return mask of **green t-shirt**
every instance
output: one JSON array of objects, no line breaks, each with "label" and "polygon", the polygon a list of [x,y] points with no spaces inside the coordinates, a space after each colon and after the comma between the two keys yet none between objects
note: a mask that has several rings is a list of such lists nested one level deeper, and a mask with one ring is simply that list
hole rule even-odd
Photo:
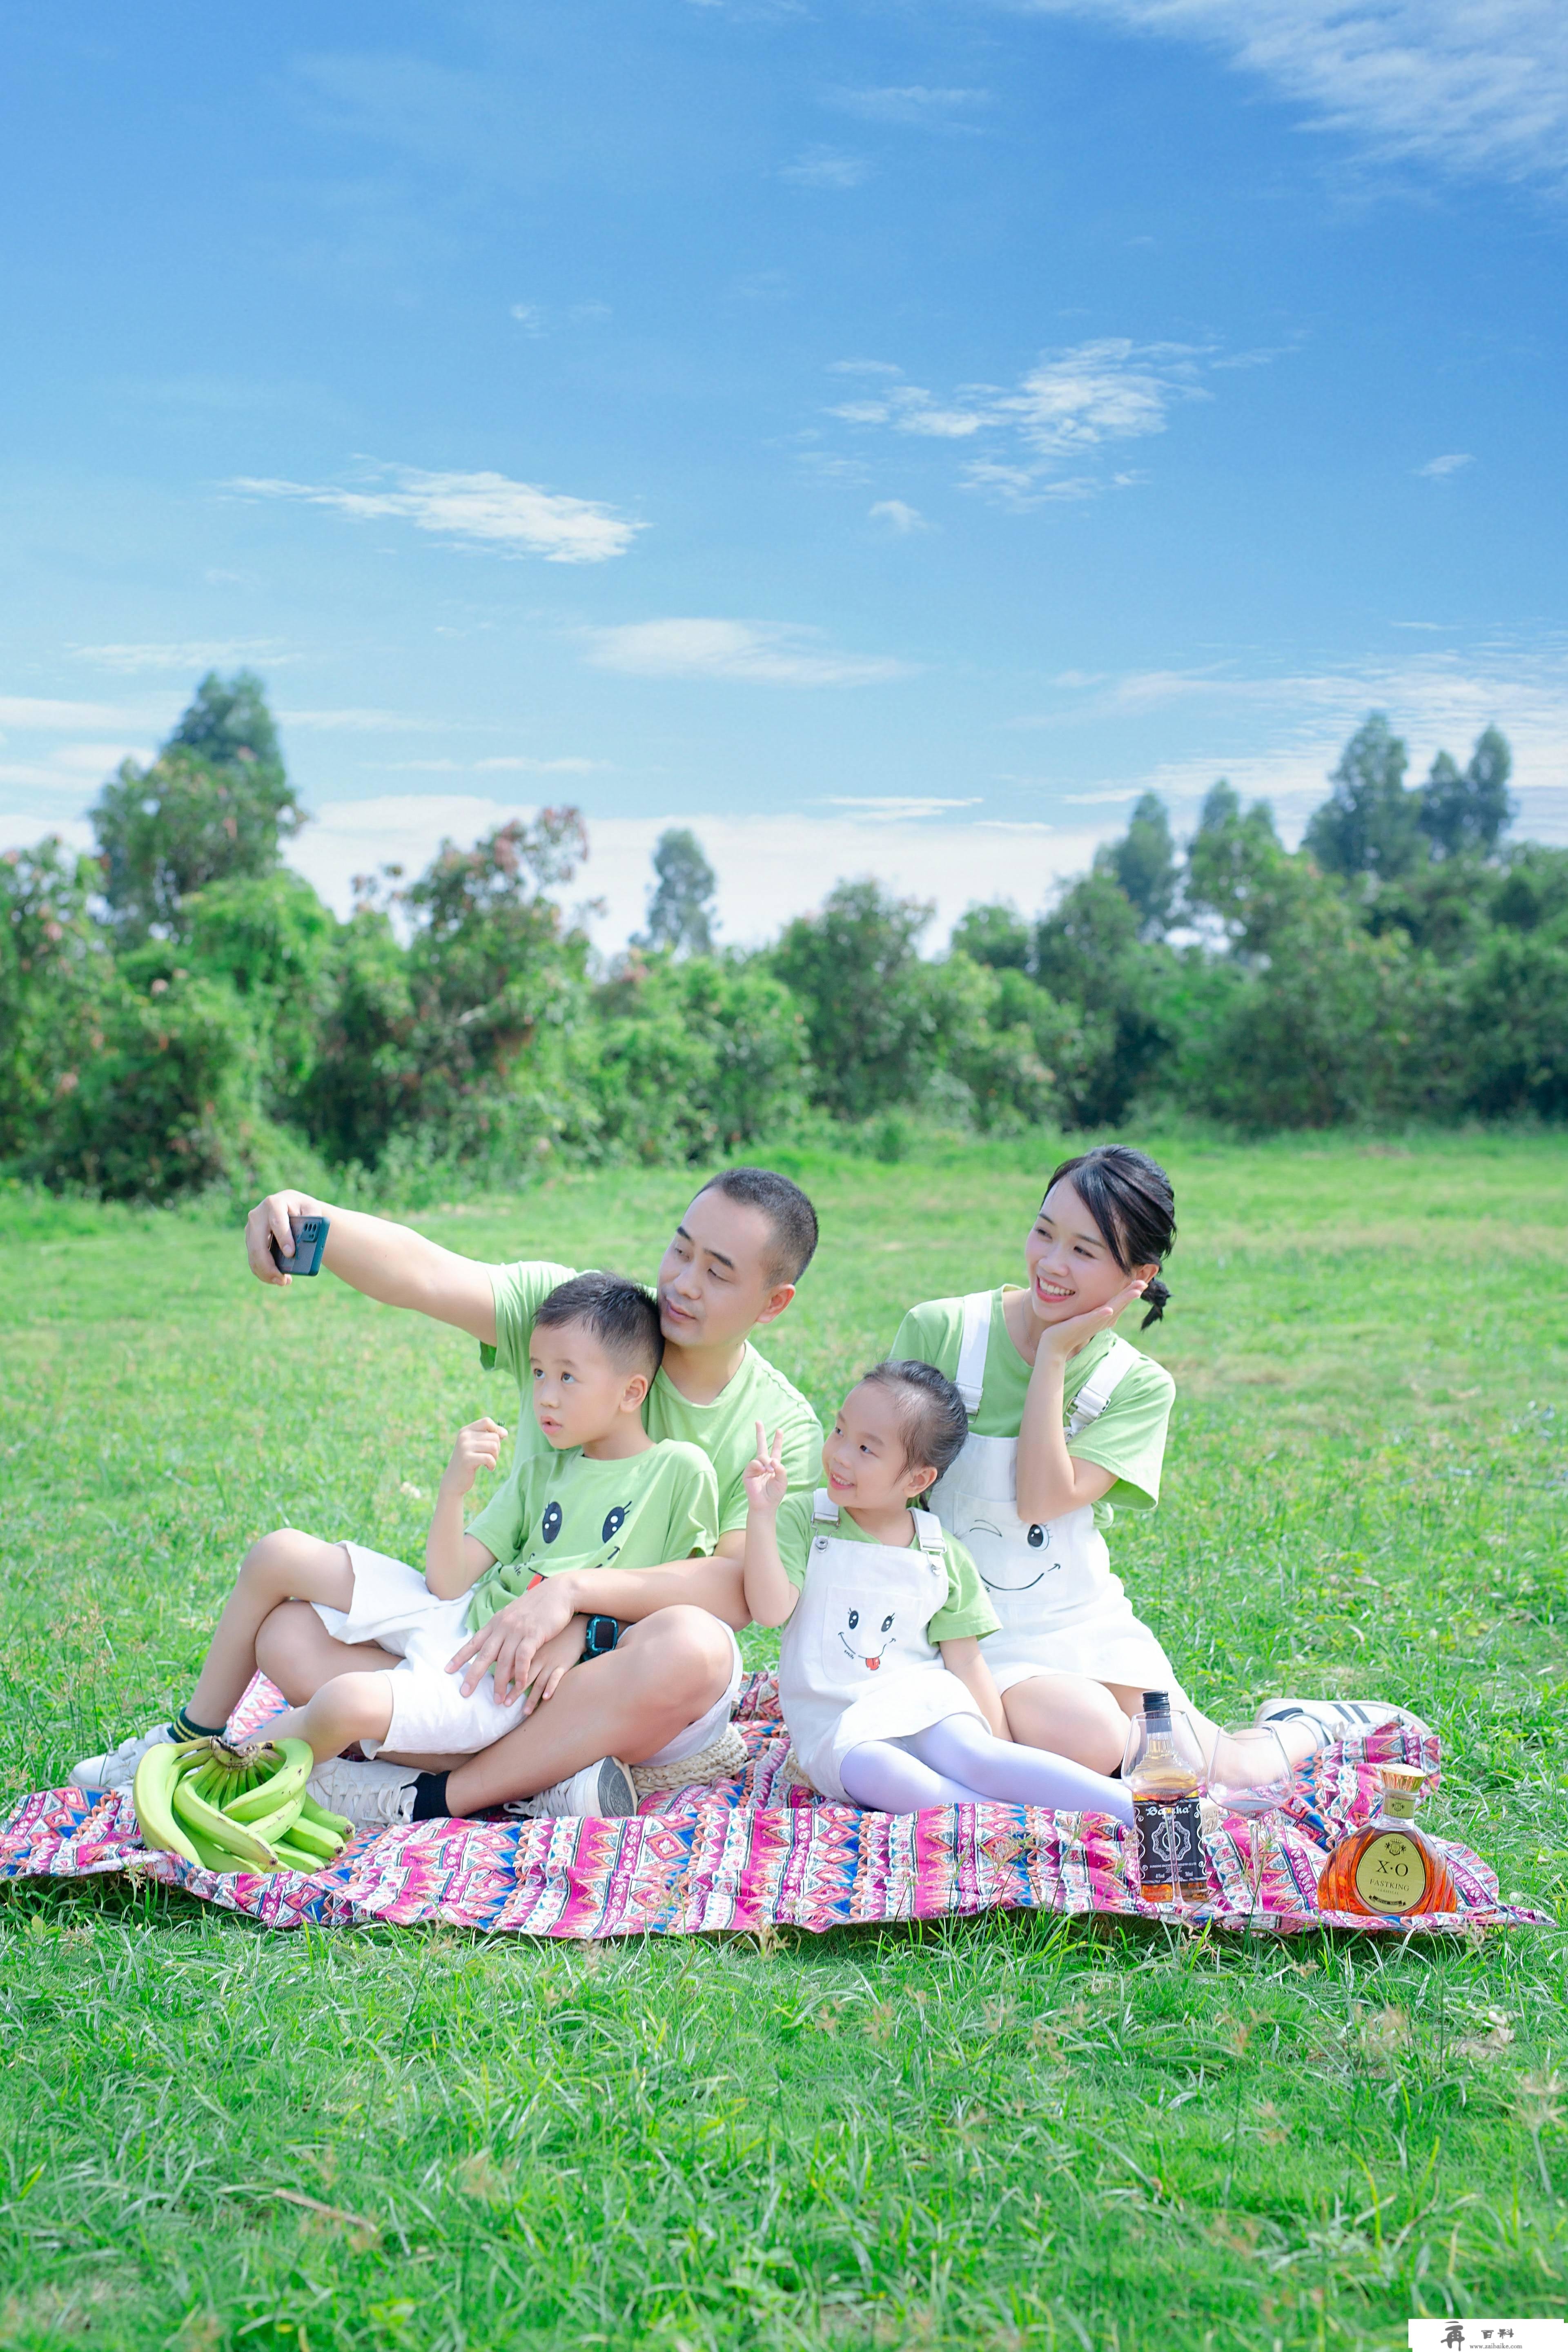
[{"label": "green t-shirt", "polygon": [[[1069,1454],[1112,1472],[1116,1482],[1094,1509],[1097,1527],[1109,1527],[1115,1508],[1151,1509],[1157,1504],[1167,1428],[1174,1393],[1173,1380],[1162,1365],[1140,1352],[1115,1389],[1102,1412],[1068,1446]],[[976,1434],[1016,1438],[1033,1368],[1021,1357],[1008,1332],[1002,1309],[1007,1285],[994,1293],[981,1403],[970,1424]],[[924,1360],[955,1380],[962,1341],[963,1299],[952,1297],[911,1307],[901,1322],[891,1352],[895,1358]],[[1065,1366],[1064,1401],[1068,1419],[1079,1391],[1108,1351],[1112,1335],[1108,1331],[1098,1335]]]},{"label": "green t-shirt", "polygon": [[474,1588],[468,1623],[476,1632],[507,1602],[527,1591],[534,1576],[611,1567],[637,1570],[710,1552],[717,1537],[718,1494],[712,1468],[705,1455],[689,1444],[657,1444],[642,1454],[617,1460],[592,1460],[575,1447],[521,1457],[498,1492],[466,1528],[496,1559]]},{"label": "green t-shirt", "polygon": [[[761,1421],[770,1440],[775,1429],[782,1432],[782,1454],[792,1487],[819,1483],[823,1431],[810,1402],[749,1342],[741,1366],[717,1399],[707,1404],[695,1403],[681,1394],[661,1367],[645,1402],[643,1421],[650,1438],[695,1445],[711,1463],[719,1492],[719,1535],[744,1528],[747,1507],[742,1475],[755,1452],[755,1424]],[[547,1295],[577,1269],[539,1260],[494,1267],[491,1272],[498,1335],[494,1349],[481,1345],[481,1360],[487,1369],[499,1368],[518,1381],[521,1407],[517,1445],[518,1458],[544,1450],[546,1443],[533,1421],[530,1400],[529,1346],[534,1314]]]},{"label": "green t-shirt", "polygon": [[[982,1637],[999,1630],[999,1621],[988,1598],[971,1554],[960,1540],[947,1534],[944,1544],[948,1590],[946,1600],[929,1622],[925,1632],[932,1643],[969,1636]],[[879,1540],[864,1533],[847,1510],[841,1510],[837,1527],[814,1521],[814,1492],[788,1494],[780,1507],[777,1521],[777,1540],[781,1564],[791,1583],[798,1590],[805,1586],[812,1541],[816,1533],[834,1533],[851,1541],[872,1543]],[[911,1533],[911,1548],[917,1548],[918,1538]]]}]

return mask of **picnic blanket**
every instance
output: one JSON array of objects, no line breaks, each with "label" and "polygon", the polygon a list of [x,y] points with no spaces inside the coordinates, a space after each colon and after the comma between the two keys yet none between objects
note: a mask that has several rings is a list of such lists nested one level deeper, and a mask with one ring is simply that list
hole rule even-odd
[{"label": "picnic blanket", "polygon": [[[333,1866],[315,1874],[218,1874],[142,1845],[130,1793],[94,1796],[68,1786],[24,1797],[0,1826],[0,1878],[138,1873],[277,1928],[437,1921],[481,1932],[589,1940],[619,1936],[826,1929],[1016,1909],[1169,1918],[1141,1897],[1130,1862],[1131,1833],[1105,1816],[985,1802],[891,1816],[822,1801],[793,1780],[773,1675],[752,1673],[734,1710],[749,1759],[742,1777],[658,1793],[629,1819],[434,1821],[362,1834]],[[1294,1934],[1330,1925],[1376,1934],[1461,1934],[1497,1925],[1550,1925],[1543,1914],[1500,1901],[1496,1876],[1463,1845],[1441,1841],[1463,1909],[1428,1918],[1381,1920],[1317,1910],[1315,1884],[1331,1844],[1374,1810],[1380,1765],[1398,1760],[1437,1774],[1436,1736],[1396,1727],[1324,1749],[1300,1770],[1288,1803],[1256,1825],[1227,1816],[1206,1837],[1210,1898],[1185,1916],[1221,1928]],[[252,1737],[283,1701],[259,1676],[232,1719],[233,1737]]]}]

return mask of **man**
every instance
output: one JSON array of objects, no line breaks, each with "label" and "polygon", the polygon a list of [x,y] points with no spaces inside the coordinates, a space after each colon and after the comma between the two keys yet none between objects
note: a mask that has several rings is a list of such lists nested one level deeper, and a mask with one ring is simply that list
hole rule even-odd
[{"label": "man", "polygon": [[[823,1432],[807,1401],[751,1345],[749,1334],[784,1314],[817,1243],[816,1217],[804,1192],[776,1172],[744,1167],[721,1172],[698,1192],[668,1244],[656,1284],[665,1355],[644,1409],[648,1435],[696,1443],[712,1462],[720,1492],[720,1537],[715,1555],[647,1570],[552,1576],[496,1614],[458,1654],[467,1688],[493,1667],[503,1680],[527,1684],[536,1653],[578,1618],[610,1617],[622,1628],[614,1649],[565,1677],[549,1701],[479,1756],[332,1765],[331,1804],[365,1822],[468,1814],[529,1799],[542,1811],[595,1811],[605,1759],[666,1765],[697,1756],[722,1732],[742,1672],[733,1629],[747,1622],[742,1577],[746,1504],[742,1474],[754,1451],[756,1423],[778,1430],[792,1486],[816,1479]],[[290,1216],[324,1214],[330,1222],[323,1265],[365,1295],[455,1326],[479,1340],[482,1361],[520,1383],[519,1449],[542,1447],[527,1395],[531,1318],[547,1295],[574,1269],[547,1261],[489,1265],[452,1252],[402,1225],[287,1191],[259,1202],[247,1221],[247,1255],[258,1279],[288,1287],[270,1248],[291,1253]],[[271,1613],[256,1639],[259,1663],[296,1706],[337,1674],[395,1666],[376,1647],[335,1640],[310,1603],[289,1601]]]}]

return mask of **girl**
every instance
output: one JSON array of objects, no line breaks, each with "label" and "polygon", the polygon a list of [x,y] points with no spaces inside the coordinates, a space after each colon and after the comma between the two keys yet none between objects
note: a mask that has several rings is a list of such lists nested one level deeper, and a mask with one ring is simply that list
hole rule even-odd
[{"label": "girl", "polygon": [[[924,1360],[954,1381],[968,1413],[968,1440],[931,1495],[931,1510],[972,1551],[1002,1628],[984,1646],[1011,1738],[1111,1774],[1120,1768],[1128,1724],[1146,1688],[1169,1689],[1207,1750],[1215,1728],[1192,1708],[1157,1638],[1137,1616],[1110,1563],[1104,1535],[1116,1508],[1148,1510],[1156,1507],[1173,1384],[1168,1372],[1112,1329],[1132,1301],[1144,1299],[1143,1328],[1161,1318],[1170,1295],[1160,1270],[1175,1239],[1174,1201],[1167,1174],[1143,1152],[1110,1144],[1065,1160],[1055,1170],[1025,1247],[1026,1284],[918,1306],[904,1316],[894,1353]],[[1275,1701],[1258,1718],[1275,1722],[1293,1764],[1327,1741],[1361,1734],[1403,1712],[1383,1704]]]},{"label": "girl", "polygon": [[1011,1745],[997,1690],[979,1649],[998,1625],[968,1553],[929,1512],[910,1506],[931,1487],[966,1443],[967,1417],[953,1384],[926,1362],[879,1363],[848,1395],[823,1447],[824,1489],[790,1495],[777,1434],[769,1447],[758,1424],[756,1455],[743,1475],[749,1503],[743,1567],[746,1605],[756,1622],[784,1626],[779,1679],[784,1713],[802,1770],[824,1796],[891,1813],[984,1799],[1106,1812],[1130,1823],[1131,1806],[1118,1784],[1071,1761]]}]

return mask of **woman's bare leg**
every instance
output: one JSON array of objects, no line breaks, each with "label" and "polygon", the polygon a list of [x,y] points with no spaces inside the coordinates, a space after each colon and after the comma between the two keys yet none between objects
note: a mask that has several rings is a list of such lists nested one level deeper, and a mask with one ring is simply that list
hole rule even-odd
[{"label": "woman's bare leg", "polygon": [[353,1574],[346,1548],[288,1528],[265,1535],[246,1553],[185,1710],[196,1724],[224,1725],[256,1671],[258,1636],[263,1623],[280,1602],[295,1598],[347,1610],[353,1596]]},{"label": "woman's bare leg", "polygon": [[[1012,1737],[1016,1742],[1055,1752],[1107,1775],[1119,1769],[1124,1753],[1129,1720],[1142,1709],[1143,1690],[1138,1686],[1105,1684],[1078,1674],[1049,1672],[1013,1685],[1003,1696],[1004,1710]],[[1185,1711],[1205,1759],[1211,1754],[1218,1727],[1189,1705]]]}]

